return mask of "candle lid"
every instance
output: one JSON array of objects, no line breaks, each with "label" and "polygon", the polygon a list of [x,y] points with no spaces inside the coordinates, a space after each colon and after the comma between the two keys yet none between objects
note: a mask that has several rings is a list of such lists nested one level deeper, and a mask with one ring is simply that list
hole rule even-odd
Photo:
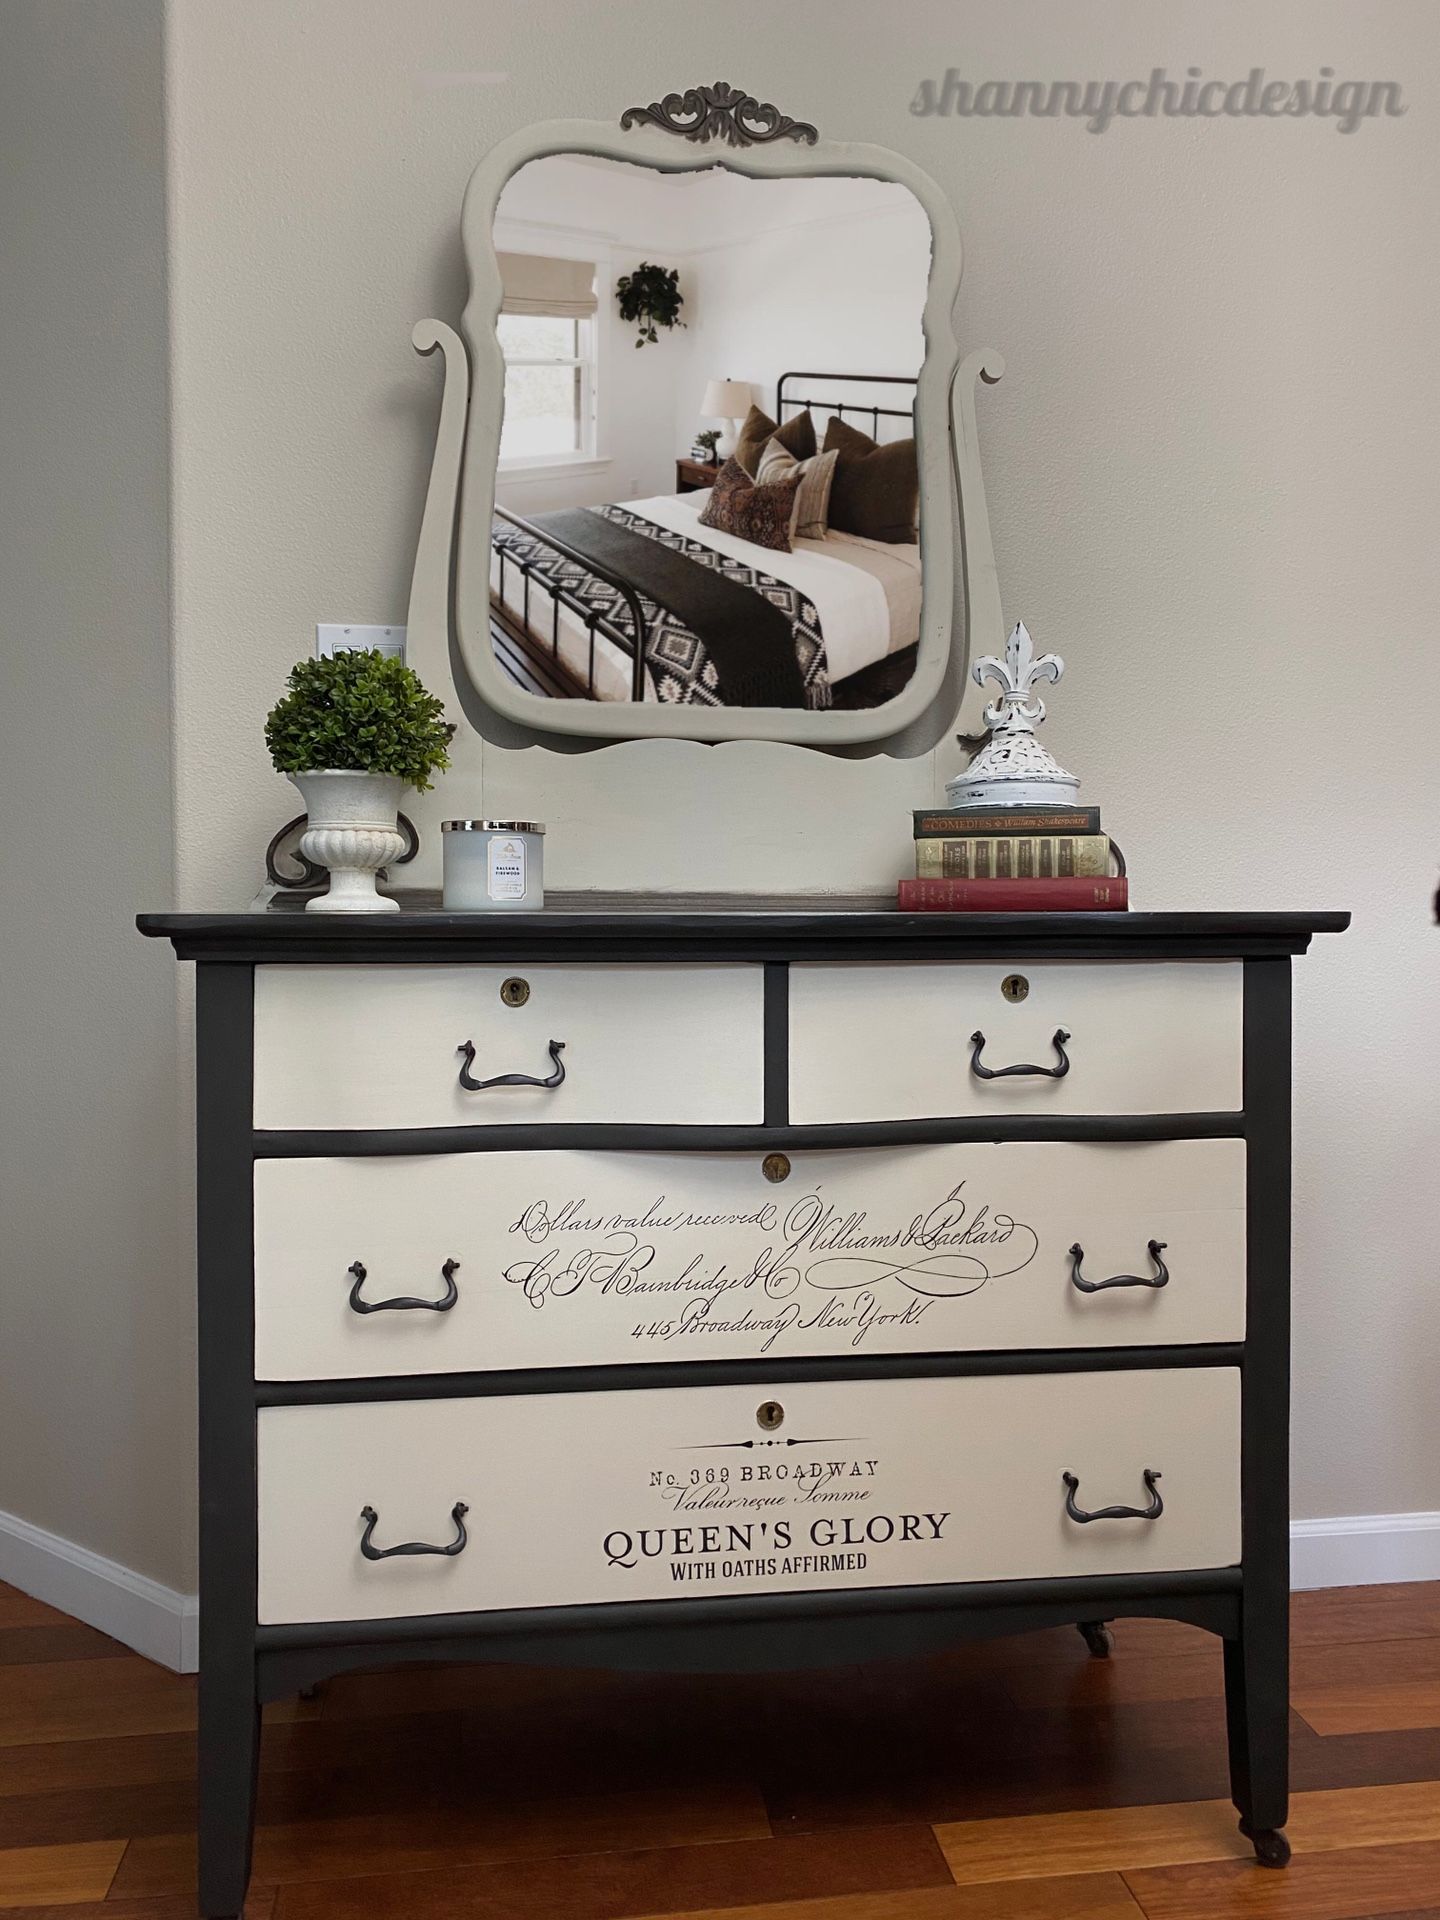
[{"label": "candle lid", "polygon": [[545,829],[543,823],[486,819],[454,819],[441,822],[441,833],[460,832],[493,832],[526,833],[544,835]]}]

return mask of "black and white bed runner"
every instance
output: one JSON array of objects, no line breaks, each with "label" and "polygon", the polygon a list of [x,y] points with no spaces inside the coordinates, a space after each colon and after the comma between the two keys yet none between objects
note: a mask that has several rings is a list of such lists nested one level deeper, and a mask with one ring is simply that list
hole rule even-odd
[{"label": "black and white bed runner", "polygon": [[[534,533],[497,518],[493,530],[494,545],[530,567],[533,577],[563,587],[614,634],[629,635],[632,620],[620,591],[544,542],[545,529],[625,577],[639,593],[648,626],[647,661],[658,699],[672,704],[800,706],[826,710],[833,704],[817,608],[802,592],[747,562],[716,552],[699,541],[650,521],[620,504],[533,516]],[[676,570],[673,555],[709,573],[710,579]],[[669,551],[653,553],[648,565],[643,541]],[[759,609],[740,595],[757,594],[765,604]]]}]

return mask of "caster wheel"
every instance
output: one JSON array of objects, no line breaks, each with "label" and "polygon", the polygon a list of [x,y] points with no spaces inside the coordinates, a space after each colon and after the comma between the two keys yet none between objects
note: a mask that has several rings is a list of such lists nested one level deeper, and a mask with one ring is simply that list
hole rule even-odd
[{"label": "caster wheel", "polygon": [[1284,1833],[1278,1830],[1252,1830],[1243,1820],[1240,1824],[1240,1832],[1251,1841],[1257,1862],[1262,1866],[1275,1869],[1285,1868],[1291,1857],[1291,1847]]},{"label": "caster wheel", "polygon": [[1093,1658],[1109,1658],[1113,1648],[1113,1637],[1105,1623],[1098,1621],[1082,1621],[1077,1623],[1077,1629],[1084,1640]]}]

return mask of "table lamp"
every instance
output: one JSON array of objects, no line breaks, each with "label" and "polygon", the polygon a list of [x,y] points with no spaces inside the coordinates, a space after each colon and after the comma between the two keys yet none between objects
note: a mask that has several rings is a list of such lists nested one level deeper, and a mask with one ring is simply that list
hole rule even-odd
[{"label": "table lamp", "polygon": [[702,416],[723,423],[720,437],[716,445],[716,454],[721,461],[728,459],[735,451],[737,436],[737,423],[746,416],[752,403],[751,387],[748,383],[727,379],[711,379],[706,386],[701,408]]}]

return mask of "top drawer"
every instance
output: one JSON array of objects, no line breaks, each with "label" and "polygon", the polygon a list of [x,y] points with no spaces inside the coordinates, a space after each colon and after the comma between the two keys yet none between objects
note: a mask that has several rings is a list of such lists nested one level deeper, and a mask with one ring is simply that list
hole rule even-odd
[{"label": "top drawer", "polygon": [[1133,962],[803,964],[791,968],[790,1119],[795,1124],[998,1114],[1127,1114],[1235,1111],[1241,1107],[1242,968],[1239,962]]},{"label": "top drawer", "polygon": [[[758,1124],[763,1118],[762,969],[756,965],[262,966],[256,970],[254,1124],[259,1129],[418,1129],[473,1124],[555,1123]],[[475,1083],[525,1075],[525,1084],[462,1085],[461,1073]],[[507,982],[524,983],[502,997]]]}]

